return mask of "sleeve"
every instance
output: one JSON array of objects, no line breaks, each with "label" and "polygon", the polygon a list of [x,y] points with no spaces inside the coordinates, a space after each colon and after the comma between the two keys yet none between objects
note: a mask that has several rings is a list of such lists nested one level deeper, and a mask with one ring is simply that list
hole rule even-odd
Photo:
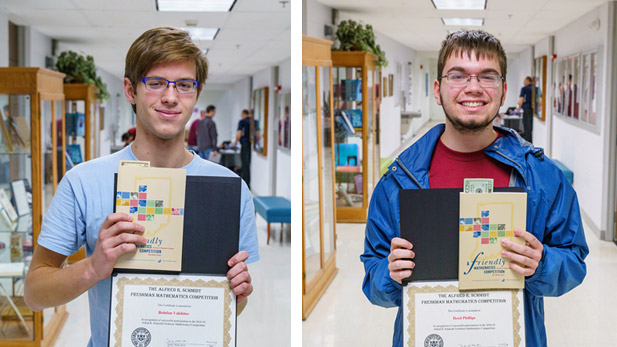
[{"label": "sleeve", "polygon": [[382,178],[375,189],[370,202],[365,235],[365,249],[360,258],[365,268],[365,275],[362,288],[364,293],[371,303],[385,307],[393,307],[401,305],[402,285],[390,278],[387,258],[390,252],[390,243],[393,238],[400,235],[399,224],[393,216],[398,213],[398,192],[393,194],[395,199],[394,204],[390,202],[386,194]]},{"label": "sleeve", "polygon": [[245,263],[250,263],[258,261],[260,259],[258,247],[257,230],[256,230],[254,206],[252,196],[245,182],[242,179],[241,196],[241,207],[239,245],[239,251],[248,251],[249,257]]},{"label": "sleeve", "polygon": [[521,88],[520,95],[518,96],[524,98],[525,96],[524,88]]},{"label": "sleeve", "polygon": [[84,202],[83,194],[78,193],[79,189],[75,189],[75,185],[71,179],[72,178],[71,171],[67,173],[58,186],[51,203],[45,214],[40,233],[37,241],[40,246],[57,253],[68,256],[74,253],[85,243],[86,237],[86,230],[84,213],[79,202]]},{"label": "sleeve", "polygon": [[561,296],[580,284],[586,275],[586,266],[584,260],[589,251],[584,234],[578,201],[574,190],[564,177],[563,173],[559,172],[561,179],[556,196],[548,212],[546,227],[543,240],[543,255],[538,267],[533,275],[526,279],[525,288],[531,294],[537,296]]}]

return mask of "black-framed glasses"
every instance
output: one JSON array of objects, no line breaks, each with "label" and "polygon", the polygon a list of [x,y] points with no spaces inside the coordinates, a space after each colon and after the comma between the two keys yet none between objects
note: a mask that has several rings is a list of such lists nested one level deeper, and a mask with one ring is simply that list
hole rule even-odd
[{"label": "black-framed glasses", "polygon": [[163,92],[166,90],[170,83],[173,83],[177,92],[180,94],[190,94],[195,92],[199,86],[199,81],[190,79],[185,79],[173,81],[167,80],[163,78],[157,77],[144,77],[139,80],[143,82],[147,90],[155,92]]},{"label": "black-framed glasses", "polygon": [[472,75],[458,71],[454,71],[440,77],[440,79],[447,78],[448,82],[451,86],[458,87],[463,87],[467,86],[473,76],[476,78],[480,86],[484,88],[491,88],[498,87],[505,78],[494,72],[481,73],[477,75]]}]

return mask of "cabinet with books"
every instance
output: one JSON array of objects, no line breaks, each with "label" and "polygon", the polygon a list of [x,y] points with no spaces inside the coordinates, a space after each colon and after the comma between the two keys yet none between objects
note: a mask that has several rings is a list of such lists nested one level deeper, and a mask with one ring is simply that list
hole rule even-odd
[{"label": "cabinet with books", "polygon": [[25,305],[23,298],[24,282],[40,230],[43,217],[65,168],[64,144],[62,140],[63,128],[58,126],[64,115],[63,74],[42,68],[26,68],[10,67],[0,69],[0,180],[0,346],[30,346],[53,345],[68,315],[64,306],[34,312]]},{"label": "cabinet with books", "polygon": [[375,98],[376,70],[376,55],[366,52],[350,52],[332,51],[333,69],[333,90],[334,96],[333,103],[335,127],[335,171],[336,213],[338,222],[366,222],[369,198],[376,182],[376,167],[379,167],[379,154],[376,146],[375,111],[376,102]]},{"label": "cabinet with books", "polygon": [[324,40],[303,36],[302,98],[302,112],[303,152],[302,156],[303,200],[303,226],[302,230],[303,254],[303,262],[302,266],[303,276],[302,288],[303,298],[302,317],[306,319],[335,276],[338,270],[335,263],[336,242],[336,225],[334,187],[334,132],[332,131],[335,127],[332,115],[332,80],[331,41]]},{"label": "cabinet with books", "polygon": [[[99,157],[99,117],[101,111],[100,104],[96,96],[98,89],[96,86],[89,84],[72,84],[64,84],[66,119],[65,127],[66,139],[66,170],[70,170],[74,166],[82,162]],[[69,257],[68,263],[72,264],[86,257],[85,250],[82,246],[79,251]]]}]

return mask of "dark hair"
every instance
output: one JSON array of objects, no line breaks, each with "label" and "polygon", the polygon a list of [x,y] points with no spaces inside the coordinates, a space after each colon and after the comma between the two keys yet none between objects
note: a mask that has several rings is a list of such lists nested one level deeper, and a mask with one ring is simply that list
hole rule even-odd
[{"label": "dark hair", "polygon": [[[196,66],[196,78],[199,83],[199,88],[197,92],[200,93],[207,77],[208,69],[208,63],[206,57],[198,46],[192,41],[188,32],[183,30],[171,27],[160,27],[151,29],[145,32],[134,41],[126,55],[125,68],[125,77],[129,78],[135,92],[137,83],[141,78],[145,77],[148,72],[154,65],[162,63],[188,61],[194,61]],[[133,104],[133,111],[136,112],[136,108]]]},{"label": "dark hair", "polygon": [[216,108],[214,105],[208,105],[206,109],[206,113],[209,113],[217,109]]},{"label": "dark hair", "polygon": [[443,42],[439,52],[438,63],[438,74],[437,78],[440,82],[443,74],[443,70],[446,60],[453,55],[462,56],[466,53],[470,59],[473,52],[478,59],[483,58],[491,58],[499,60],[500,69],[500,73],[504,80],[507,73],[507,60],[505,52],[499,40],[492,35],[482,30],[465,30],[449,34]]},{"label": "dark hair", "polygon": [[127,132],[123,134],[121,138],[123,140],[121,141],[131,140],[129,139],[133,136],[129,133]]},{"label": "dark hair", "polygon": [[240,112],[243,114],[246,114],[248,117],[250,114],[250,113],[248,109],[244,109]]}]

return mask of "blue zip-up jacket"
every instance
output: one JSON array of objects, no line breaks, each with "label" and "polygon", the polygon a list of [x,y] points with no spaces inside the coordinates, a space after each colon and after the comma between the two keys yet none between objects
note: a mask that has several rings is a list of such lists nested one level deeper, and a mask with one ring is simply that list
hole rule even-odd
[{"label": "blue zip-up jacket", "polygon": [[[524,298],[526,345],[530,347],[547,345],[544,319],[543,296],[559,296],[569,291],[581,283],[586,274],[585,258],[589,252],[585,238],[576,193],[561,172],[549,158],[544,156],[541,148],[535,148],[510,129],[496,127],[495,130],[505,134],[484,150],[488,156],[514,168],[509,186],[523,186],[527,194],[527,230],[543,243],[543,255],[536,272],[525,280]],[[402,306],[402,286],[389,277],[388,260],[391,239],[400,235],[399,189],[429,189],[429,169],[434,149],[445,128],[444,123],[435,127],[399,156],[380,180],[371,197],[366,228],[365,250],[361,257],[365,270],[363,291],[372,304],[387,307],[399,307],[394,329],[393,346],[403,347]]]}]

